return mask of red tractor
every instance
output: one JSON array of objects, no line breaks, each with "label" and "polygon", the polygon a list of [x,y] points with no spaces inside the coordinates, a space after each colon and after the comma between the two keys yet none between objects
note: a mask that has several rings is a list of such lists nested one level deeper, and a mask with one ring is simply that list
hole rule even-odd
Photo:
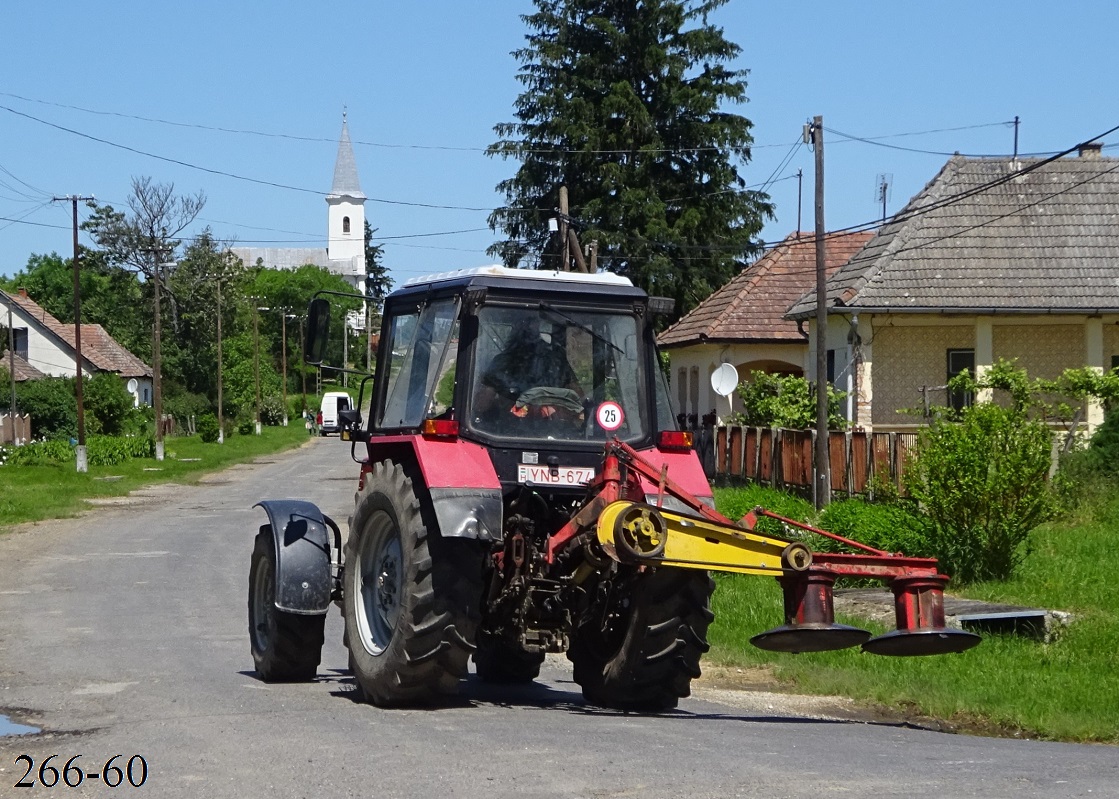
[{"label": "red tractor", "polygon": [[[671,311],[671,301],[648,296],[623,277],[485,267],[415,279],[387,297],[367,422],[353,409],[342,412],[342,432],[361,468],[348,534],[310,502],[262,500],[268,519],[257,537],[250,573],[249,632],[257,673],[267,681],[310,680],[320,661],[325,615],[331,600],[340,605],[354,681],[368,700],[383,706],[426,703],[455,690],[472,659],[481,680],[519,683],[536,678],[546,652],[565,652],[588,702],[622,709],[667,709],[688,693],[707,645],[712,569],[776,577],[784,589],[785,623],[752,639],[760,647],[790,653],[860,646],[872,653],[906,655],[963,651],[979,641],[973,634],[944,627],[943,590],[947,580],[932,561],[882,552],[848,541],[857,554],[814,554],[803,543],[754,531],[757,511],[736,523],[714,511],[711,491],[688,433],[678,429],[654,341],[654,316]],[[832,585],[839,576],[882,578],[894,589],[898,630],[882,637],[833,622]],[[309,310],[307,361],[320,363],[329,308],[318,299]]]}]

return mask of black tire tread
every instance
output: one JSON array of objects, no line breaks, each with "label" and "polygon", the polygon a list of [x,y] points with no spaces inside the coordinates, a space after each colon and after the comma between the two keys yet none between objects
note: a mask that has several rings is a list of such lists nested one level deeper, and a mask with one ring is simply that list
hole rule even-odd
[{"label": "black tire tread", "polygon": [[274,607],[270,610],[275,619],[275,630],[267,650],[258,650],[252,627],[255,621],[253,607],[256,569],[260,568],[265,558],[269,562],[275,580],[275,544],[270,526],[265,526],[256,537],[250,570],[249,597],[250,647],[257,673],[264,682],[292,682],[313,680],[316,676],[324,641],[325,615],[307,615],[284,612]]},{"label": "black tire tread", "polygon": [[[429,532],[417,493],[401,465],[383,460],[366,476],[363,489],[355,496],[355,513],[350,518],[350,535],[346,547],[346,562],[356,564],[357,543],[366,517],[375,508],[383,508],[386,502],[394,507],[405,553],[403,612],[389,646],[379,656],[370,656],[362,646],[355,631],[348,634],[355,679],[367,700],[384,707],[431,703],[441,695],[454,693],[467,668],[479,619],[482,590],[481,560],[485,551],[474,541],[448,540]],[[348,595],[344,602],[349,630],[349,606],[355,599]],[[347,594],[352,594],[350,578],[347,574]],[[405,542],[415,539],[409,554]]]},{"label": "black tire tread", "polygon": [[707,605],[715,584],[707,572],[666,567],[642,574],[635,580],[621,642],[610,652],[595,629],[581,629],[577,631],[568,655],[573,664],[573,678],[581,686],[585,699],[594,704],[618,709],[655,711],[675,708],[680,698],[690,696],[690,682],[701,675],[700,658],[709,648],[705,633],[714,617]]}]

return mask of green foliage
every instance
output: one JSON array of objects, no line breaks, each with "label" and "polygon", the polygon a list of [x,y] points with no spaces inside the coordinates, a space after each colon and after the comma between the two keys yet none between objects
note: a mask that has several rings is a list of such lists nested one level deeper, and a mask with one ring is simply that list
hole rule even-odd
[{"label": "green foliage", "polygon": [[260,418],[262,425],[275,426],[280,426],[283,422],[284,410],[282,398],[279,394],[270,394],[262,397],[260,411]]},{"label": "green foliage", "polygon": [[150,433],[142,436],[91,436],[87,443],[87,458],[89,466],[111,466],[120,464],[132,459],[143,458],[153,458],[155,454],[155,444],[154,439]]},{"label": "green foliage", "polygon": [[[749,379],[736,388],[745,410],[733,415],[730,420],[732,424],[763,427],[774,427],[799,430],[813,429],[816,424],[816,395],[814,386],[802,377],[753,371]],[[846,395],[837,391],[829,384],[827,388],[829,430],[846,430],[847,422],[843,415],[842,400]]]},{"label": "green foliage", "polygon": [[962,582],[1009,578],[1025,556],[1030,530],[1056,512],[1056,498],[1047,481],[1053,436],[1043,421],[1029,418],[1021,407],[1006,408],[989,402],[964,408],[958,422],[937,419],[920,434],[916,458],[906,473],[907,487],[932,522],[931,535],[933,549],[943,568]]},{"label": "green foliage", "polygon": [[240,435],[247,436],[253,435],[255,432],[255,418],[248,416],[242,416],[237,422],[237,431]]},{"label": "green foliage", "polygon": [[[881,550],[916,557],[935,557],[930,536],[930,522],[915,510],[899,504],[871,503],[858,498],[830,503],[820,514],[818,526],[828,531]],[[813,536],[811,547],[819,551],[834,552],[853,551],[844,545],[822,536]]]},{"label": "green foliage", "polygon": [[33,441],[18,447],[10,449],[7,461],[7,466],[34,466],[53,465],[75,461],[74,449],[66,440],[58,438]]},{"label": "green foliage", "polygon": [[69,438],[77,435],[77,405],[72,378],[46,377],[38,379],[25,381],[16,385],[17,405],[21,412],[31,415],[32,435],[38,437],[56,437]]},{"label": "green foliage", "polygon": [[133,407],[133,400],[121,378],[115,374],[107,372],[101,372],[86,381],[83,388],[83,402],[88,431],[92,434],[100,433],[109,436],[116,436],[123,433]]},{"label": "green foliage", "polygon": [[748,189],[739,169],[750,160],[752,122],[729,109],[746,100],[745,71],[729,67],[741,52],[707,16],[727,0],[652,0],[638,4],[579,0],[563,3],[535,0],[536,11],[523,17],[528,26],[527,45],[514,53],[521,66],[518,77],[524,89],[514,105],[516,121],[495,126],[499,138],[487,154],[522,162],[515,175],[497,185],[507,202],[489,217],[489,223],[507,237],[490,250],[509,266],[536,259],[543,269],[559,267],[562,242],[548,231],[547,221],[559,203],[559,186],[568,187],[572,215],[581,223],[581,241],[599,241],[599,261],[606,269],[625,275],[652,294],[675,297],[677,313],[684,314],[737,273],[740,262],[756,251],[755,238],[773,211],[767,195]]},{"label": "green foliage", "polygon": [[[801,522],[811,522],[815,515],[813,504],[803,499],[776,489],[753,484],[731,488],[715,488],[714,493],[716,507],[720,513],[733,520],[737,520],[758,506],[776,514]],[[801,537],[797,528],[787,528],[782,522],[762,516],[758,521],[756,528],[760,532],[788,537]]]},{"label": "green foliage", "polygon": [[210,443],[216,443],[219,437],[219,425],[216,415],[208,413],[199,417],[197,421],[197,431],[203,442]]},{"label": "green foliage", "polygon": [[169,390],[163,399],[163,412],[174,417],[181,428],[185,430],[191,417],[197,418],[212,411],[212,406],[206,396],[189,392],[174,384],[168,386]]}]

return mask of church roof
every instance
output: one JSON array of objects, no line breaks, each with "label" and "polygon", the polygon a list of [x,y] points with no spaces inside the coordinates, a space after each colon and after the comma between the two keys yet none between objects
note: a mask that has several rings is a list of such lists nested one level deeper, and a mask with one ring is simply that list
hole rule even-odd
[{"label": "church roof", "polygon": [[356,163],[348,131],[347,123],[344,116],[341,136],[339,143],[331,191],[332,196],[346,196],[362,200],[367,199],[361,189]]}]

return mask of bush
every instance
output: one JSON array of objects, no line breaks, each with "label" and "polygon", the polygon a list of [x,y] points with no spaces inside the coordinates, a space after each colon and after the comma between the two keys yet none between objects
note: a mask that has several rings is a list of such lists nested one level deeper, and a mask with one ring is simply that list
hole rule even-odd
[{"label": "bush", "polygon": [[90,466],[108,466],[117,465],[134,458],[153,458],[155,453],[154,438],[150,434],[139,436],[92,436],[87,443],[87,459]]},{"label": "bush", "polygon": [[10,450],[6,464],[14,466],[33,466],[56,465],[74,461],[76,456],[73,448],[68,441],[60,438],[33,441]]},{"label": "bush", "polygon": [[117,436],[123,433],[133,407],[133,401],[119,375],[107,372],[102,372],[85,381],[83,388],[83,401],[88,429],[92,433],[99,433],[110,436]]},{"label": "bush", "polygon": [[283,402],[281,396],[272,394],[262,397],[260,411],[260,420],[263,425],[274,426],[279,426],[283,424],[284,411]]},{"label": "bush", "polygon": [[[899,504],[870,503],[861,499],[834,501],[821,512],[818,526],[828,531],[884,551],[895,553],[899,552],[912,557],[934,557],[930,536],[930,522],[918,513]],[[847,547],[827,537],[814,536],[811,545],[813,549],[826,552],[852,551]]]},{"label": "bush", "polygon": [[1051,432],[1041,420],[1030,419],[1020,407],[1008,408],[986,402],[965,408],[958,423],[939,419],[921,433],[916,456],[906,472],[906,485],[930,521],[930,543],[943,568],[960,582],[1008,579],[1028,552],[1029,531],[1056,513],[1057,499],[1047,480],[1051,453]]},{"label": "bush", "polygon": [[213,414],[204,414],[197,419],[197,431],[201,439],[205,443],[217,443],[220,433],[217,417]]},{"label": "bush", "polygon": [[163,401],[163,413],[174,417],[180,429],[186,431],[189,427],[189,420],[193,417],[196,421],[201,415],[212,412],[212,405],[206,396],[189,392],[176,387],[171,387]]},{"label": "bush", "polygon": [[22,413],[30,414],[32,423],[32,434],[41,437],[50,437],[71,438],[77,435],[77,407],[72,378],[46,377],[17,383],[17,405]]},{"label": "bush", "polygon": [[[810,523],[815,514],[812,504],[799,497],[771,488],[757,485],[749,485],[740,487],[715,489],[716,508],[734,522],[758,506],[777,514],[797,521]],[[797,528],[787,529],[783,523],[773,519],[761,517],[756,528],[759,532],[786,537],[802,538],[801,532]]]},{"label": "bush", "polygon": [[[814,428],[816,423],[816,395],[814,386],[802,377],[753,371],[749,380],[740,384],[737,390],[743,404],[744,412],[734,414],[729,421],[733,424],[802,430]],[[843,414],[841,403],[846,394],[837,391],[829,384],[827,388],[828,398],[828,418],[829,430],[845,430],[848,424]]]},{"label": "bush", "polygon": [[242,435],[251,435],[255,433],[255,418],[246,416],[240,418],[237,423],[237,432]]}]

